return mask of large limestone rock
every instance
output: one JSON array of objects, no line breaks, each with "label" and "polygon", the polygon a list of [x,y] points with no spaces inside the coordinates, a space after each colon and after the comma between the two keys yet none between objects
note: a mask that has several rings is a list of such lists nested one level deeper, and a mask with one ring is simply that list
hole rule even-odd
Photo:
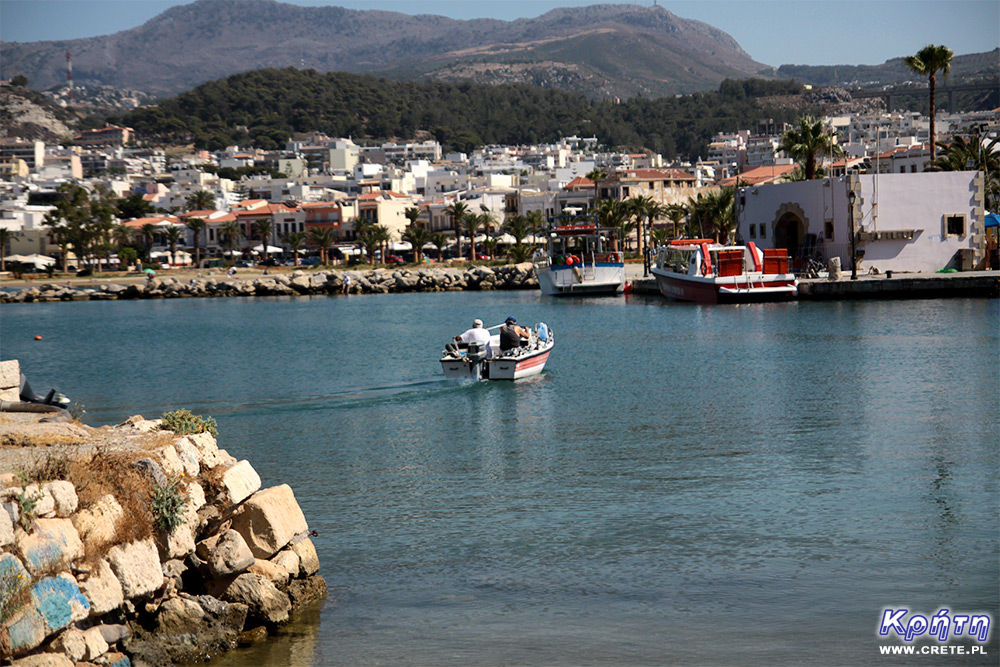
[{"label": "large limestone rock", "polygon": [[81,591],[90,603],[90,613],[94,616],[99,616],[107,613],[121,606],[124,600],[124,594],[121,585],[106,559],[100,559],[87,576],[78,580]]},{"label": "large limestone rock", "polygon": [[38,519],[35,523],[35,530],[29,534],[18,528],[15,532],[16,550],[25,566],[33,574],[51,571],[75,560],[82,558],[84,554],[83,544],[73,523],[69,519],[53,518],[51,519]]},{"label": "large limestone rock", "polygon": [[88,552],[95,552],[101,550],[104,546],[113,542],[116,536],[118,523],[124,517],[124,511],[113,495],[107,494],[86,509],[81,510],[72,516],[72,521]]},{"label": "large limestone rock", "polygon": [[20,658],[12,663],[12,667],[74,667],[74,661],[67,657],[61,653],[40,653]]},{"label": "large limestone rock", "polygon": [[165,561],[182,558],[195,551],[195,532],[200,523],[200,519],[195,509],[190,504],[186,504],[181,523],[177,525],[171,533],[167,534],[161,533],[156,536],[156,543],[160,554],[160,558]]},{"label": "large limestone rock", "polygon": [[221,598],[226,601],[246,604],[249,608],[249,615],[254,618],[270,624],[279,624],[287,621],[290,608],[289,598],[264,576],[258,574],[244,573],[235,578],[223,592]]},{"label": "large limestone rock", "polygon": [[285,484],[257,491],[243,503],[233,516],[231,528],[243,536],[256,558],[268,559],[288,543],[298,534],[308,530],[308,525],[289,485]]},{"label": "large limestone rock", "polygon": [[47,482],[42,486],[43,491],[53,499],[54,505],[55,516],[62,518],[68,517],[76,511],[78,504],[78,498],[74,486],[71,482],[59,480]]},{"label": "large limestone rock", "polygon": [[208,566],[214,577],[218,578],[242,572],[254,564],[254,555],[240,533],[230,529],[220,535],[207,559]]},{"label": "large limestone rock", "polygon": [[200,470],[201,454],[188,438],[182,437],[174,440],[173,446],[184,469],[184,474],[190,477],[197,476]]},{"label": "large limestone rock", "polygon": [[248,460],[241,460],[235,465],[227,469],[222,476],[223,496],[229,505],[236,505],[261,488],[261,479]]},{"label": "large limestone rock", "polygon": [[305,538],[292,545],[292,550],[299,558],[299,568],[301,576],[310,576],[318,572],[320,565],[317,553],[314,545],[310,538]]},{"label": "large limestone rock", "polygon": [[4,510],[0,508],[0,547],[5,547],[14,542],[14,527],[10,515]]},{"label": "large limestone rock", "polygon": [[19,362],[16,360],[8,360],[6,361],[0,361],[0,400],[15,402],[19,402],[19,383],[20,373]]},{"label": "large limestone rock", "polygon": [[152,537],[148,539],[116,546],[109,550],[107,559],[115,575],[121,584],[124,596],[128,599],[147,596],[159,589],[164,580],[156,545]]}]

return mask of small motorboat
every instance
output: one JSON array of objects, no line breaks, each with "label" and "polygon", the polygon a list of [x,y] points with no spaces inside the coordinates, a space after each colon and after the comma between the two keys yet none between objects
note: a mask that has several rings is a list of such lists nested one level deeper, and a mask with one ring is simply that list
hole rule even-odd
[{"label": "small motorboat", "polygon": [[19,397],[21,402],[52,406],[67,409],[71,401],[66,396],[54,389],[52,389],[44,396],[35,393],[24,374],[21,372],[19,380]]},{"label": "small motorboat", "polygon": [[[522,347],[500,352],[500,334],[491,335],[490,344],[470,343],[468,347],[455,353],[445,350],[440,362],[447,380],[518,380],[540,374],[554,345],[554,333],[545,323],[537,323],[530,331],[530,337]],[[487,330],[500,329],[498,325]]]},{"label": "small motorboat", "polygon": [[624,257],[621,252],[609,251],[605,248],[605,241],[614,230],[598,226],[597,216],[580,215],[575,208],[567,208],[562,216],[550,219],[546,251],[539,250],[532,260],[542,294],[546,296],[615,295],[623,293],[625,286]]}]

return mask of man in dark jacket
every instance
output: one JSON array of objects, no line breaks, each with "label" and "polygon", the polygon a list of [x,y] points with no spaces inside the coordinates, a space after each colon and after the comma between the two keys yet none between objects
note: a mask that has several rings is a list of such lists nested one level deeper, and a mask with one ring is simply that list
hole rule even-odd
[{"label": "man in dark jacket", "polygon": [[517,325],[515,317],[508,317],[503,325],[500,329],[500,348],[501,352],[520,347],[527,342],[530,337],[530,333],[528,329]]}]

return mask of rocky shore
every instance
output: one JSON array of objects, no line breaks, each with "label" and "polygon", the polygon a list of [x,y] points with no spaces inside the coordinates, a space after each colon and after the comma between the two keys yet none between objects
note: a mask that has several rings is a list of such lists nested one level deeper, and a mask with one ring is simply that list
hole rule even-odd
[{"label": "rocky shore", "polygon": [[482,290],[514,290],[537,289],[538,285],[531,262],[497,267],[478,266],[462,270],[432,268],[410,269],[377,269],[366,271],[298,271],[262,276],[249,280],[224,276],[195,276],[186,281],[170,277],[155,277],[142,284],[61,285],[54,283],[44,283],[11,292],[0,292],[0,303],[204,297],[316,295],[342,293],[346,277],[350,277],[348,293],[357,294]]},{"label": "rocky shore", "polygon": [[[19,666],[162,665],[203,661],[239,645],[260,640],[288,621],[295,610],[325,597],[327,589],[305,517],[288,484],[264,488],[252,465],[220,449],[211,429],[180,435],[175,424],[135,416],[120,425],[92,428],[76,422],[53,423],[41,416],[6,411],[0,412],[0,600],[0,662]],[[34,451],[33,465],[24,465],[24,451]]]}]

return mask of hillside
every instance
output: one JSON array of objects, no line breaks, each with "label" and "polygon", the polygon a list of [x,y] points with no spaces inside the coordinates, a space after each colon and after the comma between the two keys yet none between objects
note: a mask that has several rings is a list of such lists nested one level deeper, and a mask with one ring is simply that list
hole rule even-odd
[{"label": "hillside", "polygon": [[55,104],[40,93],[25,88],[0,86],[0,137],[19,137],[25,139],[56,143],[75,135],[79,117]]},{"label": "hillside", "polygon": [[[914,81],[924,86],[927,82],[906,66],[904,57],[898,57],[887,61],[879,65],[851,65],[819,66],[786,64],[778,68],[779,78],[794,79],[802,83],[821,86],[844,86],[899,85]],[[1000,48],[989,52],[961,55],[955,55],[952,60],[949,81],[956,81],[994,79],[1000,74]]]},{"label": "hillside", "polygon": [[64,41],[3,44],[3,76],[26,75],[35,89],[49,89],[65,82],[65,52],[71,51],[77,85],[107,85],[164,95],[175,94],[204,82],[249,70],[292,66],[321,72],[340,71],[435,81],[471,80],[480,83],[529,83],[579,92],[593,99],[642,95],[653,97],[716,89],[723,79],[773,74],[773,70],[751,59],[729,35],[705,23],[679,18],[663,8],[632,5],[604,5],[554,10],[536,18],[505,21],[482,19],[463,21],[428,15],[415,16],[375,10],[359,11],[333,7],[305,7],[268,0],[203,0],[171,8],[139,27],[107,36]]}]

